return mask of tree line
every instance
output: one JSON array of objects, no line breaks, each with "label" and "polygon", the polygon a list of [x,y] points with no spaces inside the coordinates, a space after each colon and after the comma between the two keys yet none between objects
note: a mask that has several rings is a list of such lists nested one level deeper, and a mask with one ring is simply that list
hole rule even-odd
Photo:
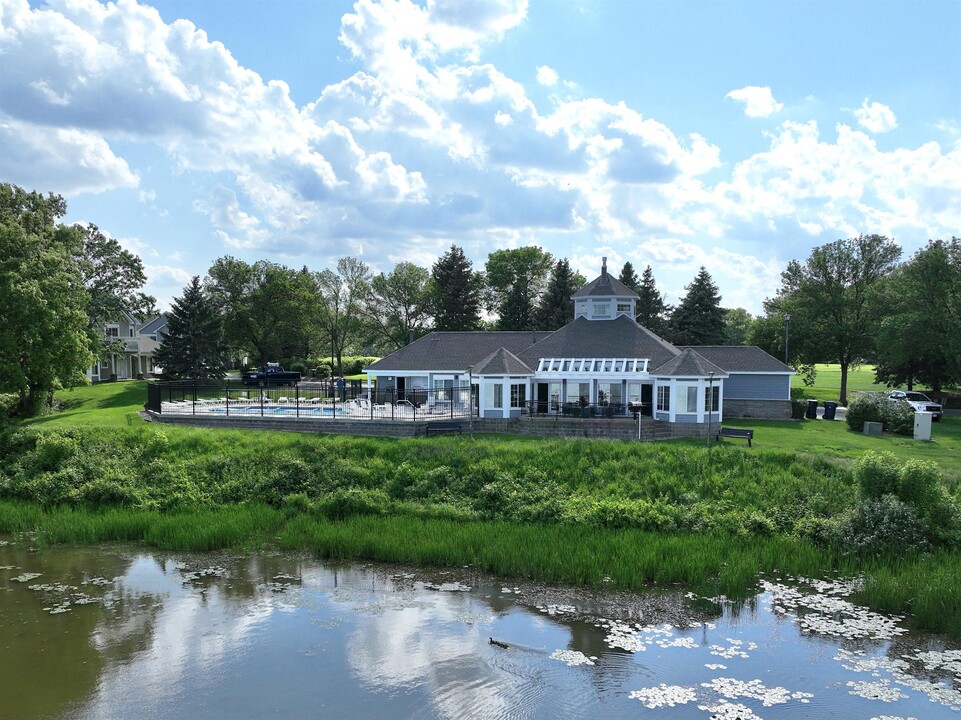
[{"label": "tree line", "polygon": [[[228,361],[246,357],[254,365],[276,360],[309,368],[328,360],[333,372],[342,375],[346,355],[382,356],[433,330],[448,331],[558,329],[574,318],[573,295],[587,282],[568,262],[536,246],[494,251],[478,270],[458,245],[452,245],[429,269],[406,261],[376,275],[363,261],[347,256],[325,270],[296,269],[265,260],[250,263],[228,256],[215,260],[203,278],[195,276],[171,306],[169,331],[154,359],[172,377],[220,378]],[[864,235],[815,248],[806,262],[789,262],[776,295],[763,301],[764,314],[755,318],[742,308],[724,309],[717,286],[702,266],[675,307],[667,304],[648,265],[639,276],[629,261],[616,277],[639,296],[636,321],[676,345],[756,344],[810,377],[816,362],[840,363],[842,374],[841,402],[846,402],[847,370],[863,362],[875,363],[879,381],[894,385],[923,383],[937,390],[961,382],[961,239],[933,240],[903,264],[898,244],[880,235]],[[67,213],[65,200],[0,183],[0,342],[0,392],[16,393],[21,412],[32,413],[56,388],[78,383],[95,360],[119,351],[121,340],[104,337],[104,324],[127,314],[144,320],[156,312],[155,299],[142,292],[146,277],[141,260],[92,224],[67,226],[58,221]]]},{"label": "tree line", "polygon": [[[573,320],[573,295],[587,282],[565,258],[559,259],[537,246],[491,252],[482,270],[476,269],[460,247],[454,244],[428,269],[409,262],[398,263],[391,271],[374,274],[366,264],[353,257],[340,258],[334,268],[314,272],[305,267],[298,270],[264,260],[249,264],[230,256],[217,259],[202,280],[198,275],[172,305],[167,337],[154,359],[170,377],[221,377],[225,355],[245,356],[253,363],[281,360],[300,370],[329,360],[333,373],[342,374],[345,355],[382,356],[431,331],[528,330],[555,330]],[[618,277],[641,297],[637,319],[658,334],[681,344],[722,344],[730,340],[717,286],[703,267],[676,308],[669,307],[656,287],[649,265],[640,279],[628,262]]]},{"label": "tree line", "polygon": [[781,285],[775,296],[764,301],[765,315],[754,320],[746,338],[776,356],[782,357],[810,378],[815,363],[839,363],[841,371],[840,403],[847,404],[847,376],[850,368],[867,362],[875,365],[876,382],[892,386],[923,384],[936,392],[961,383],[961,239],[931,240],[907,261],[901,263],[902,249],[891,239],[875,234],[840,240],[815,248],[805,262],[791,261],[781,276]]}]

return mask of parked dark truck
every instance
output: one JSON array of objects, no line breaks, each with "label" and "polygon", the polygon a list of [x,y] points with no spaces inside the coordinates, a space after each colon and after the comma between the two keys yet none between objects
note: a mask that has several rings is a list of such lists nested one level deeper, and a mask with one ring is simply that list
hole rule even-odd
[{"label": "parked dark truck", "polygon": [[296,385],[301,379],[301,373],[292,371],[285,371],[283,367],[276,363],[268,363],[267,365],[258,369],[243,373],[242,380],[245,385],[265,387],[275,385]]}]

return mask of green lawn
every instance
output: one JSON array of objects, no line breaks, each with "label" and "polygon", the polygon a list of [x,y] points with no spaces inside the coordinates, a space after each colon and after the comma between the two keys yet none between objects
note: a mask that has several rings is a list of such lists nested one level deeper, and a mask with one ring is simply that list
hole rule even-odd
[{"label": "green lawn", "polygon": [[[804,386],[800,376],[793,376],[792,381],[792,388],[803,388],[804,397],[821,401],[838,401],[840,393],[841,377],[840,366],[836,364],[816,364],[817,373],[814,386]],[[874,382],[874,365],[863,365],[855,368],[849,368],[847,389],[849,393],[856,391],[860,392],[871,391],[883,392],[892,389]]]},{"label": "green lawn", "polygon": [[[804,420],[796,421],[730,420],[726,425],[756,429],[753,445],[758,453],[792,451],[827,459],[837,459],[844,463],[857,458],[866,450],[889,451],[904,459],[922,459],[934,462],[956,481],[961,480],[961,416],[945,416],[941,422],[933,424],[932,442],[919,442],[907,437],[888,435],[873,437],[850,431],[843,421]],[[61,391],[57,397],[65,410],[28,421],[31,425],[55,427],[80,426],[124,426],[144,423],[135,413],[141,410],[146,399],[146,381],[130,381],[100,384]],[[166,424],[164,432],[197,431]],[[484,436],[516,440],[521,438],[499,434]],[[726,440],[727,445],[744,444],[741,440]],[[525,438],[533,442],[542,442],[541,438]],[[862,369],[862,380],[868,371]]]},{"label": "green lawn", "polygon": [[54,427],[77,426],[116,426],[144,422],[135,414],[143,409],[146,401],[146,381],[121,381],[110,383],[103,383],[67,389],[59,392],[55,398],[64,410],[29,420],[25,424]]},{"label": "green lawn", "polygon": [[[961,481],[961,416],[944,416],[941,422],[933,423],[932,442],[916,441],[909,437],[892,435],[868,436],[849,430],[844,421],[807,420],[795,421],[739,420],[724,421],[725,426],[755,428],[753,447],[757,452],[791,452],[847,462],[856,459],[867,450],[892,452],[901,459],[927,460],[935,463],[955,482]],[[728,444],[744,444],[738,440],[724,440]]]}]

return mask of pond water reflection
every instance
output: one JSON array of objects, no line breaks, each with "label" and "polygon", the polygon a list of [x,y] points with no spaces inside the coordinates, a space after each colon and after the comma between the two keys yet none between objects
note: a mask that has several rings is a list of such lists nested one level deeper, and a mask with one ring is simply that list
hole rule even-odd
[{"label": "pond water reflection", "polygon": [[0,718],[384,718],[758,718],[954,718],[961,709],[961,648],[936,636],[907,632],[902,620],[876,615],[848,603],[849,583],[770,579],[758,596],[740,606],[665,590],[635,594],[504,584],[466,568],[441,573],[368,565],[337,566],[286,555],[167,554],[120,547],[31,549],[30,537],[0,538]]}]

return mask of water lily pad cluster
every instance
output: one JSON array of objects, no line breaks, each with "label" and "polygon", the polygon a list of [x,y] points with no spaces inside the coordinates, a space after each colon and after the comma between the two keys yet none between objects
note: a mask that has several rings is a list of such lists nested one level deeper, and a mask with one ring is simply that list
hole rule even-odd
[{"label": "water lily pad cluster", "polygon": [[[950,686],[915,676],[909,672],[911,666],[908,660],[920,660],[928,670],[934,671],[953,666],[960,651],[955,650],[921,652],[916,655],[908,655],[903,658],[891,658],[879,655],[870,655],[863,651],[855,650],[848,650],[841,648],[834,657],[845,669],[856,672],[869,673],[875,680],[874,684],[864,683],[857,685],[848,684],[855,689],[850,693],[866,697],[865,693],[879,695],[871,699],[883,699],[896,692],[900,692],[898,688],[913,690],[926,696],[931,702],[943,705],[955,711],[961,712],[961,691]],[[961,675],[955,674],[954,679],[955,684],[961,685]]]},{"label": "water lily pad cluster", "polygon": [[656,709],[675,706],[694,702],[697,698],[696,692],[693,688],[675,685],[668,685],[662,682],[659,686],[632,691],[628,698],[640,700],[647,708]]},{"label": "water lily pad cluster", "polygon": [[596,656],[588,656],[578,651],[568,650],[558,650],[551,654],[550,658],[563,662],[569,666],[580,666],[584,665],[593,666],[598,659]]},{"label": "water lily pad cluster", "polygon": [[769,594],[769,603],[774,612],[780,615],[793,617],[802,631],[813,634],[850,639],[872,639],[887,640],[909,632],[902,624],[904,617],[897,615],[883,615],[854,604],[844,598],[861,588],[859,581],[835,581],[793,578],[791,585],[762,581],[763,590]]}]

